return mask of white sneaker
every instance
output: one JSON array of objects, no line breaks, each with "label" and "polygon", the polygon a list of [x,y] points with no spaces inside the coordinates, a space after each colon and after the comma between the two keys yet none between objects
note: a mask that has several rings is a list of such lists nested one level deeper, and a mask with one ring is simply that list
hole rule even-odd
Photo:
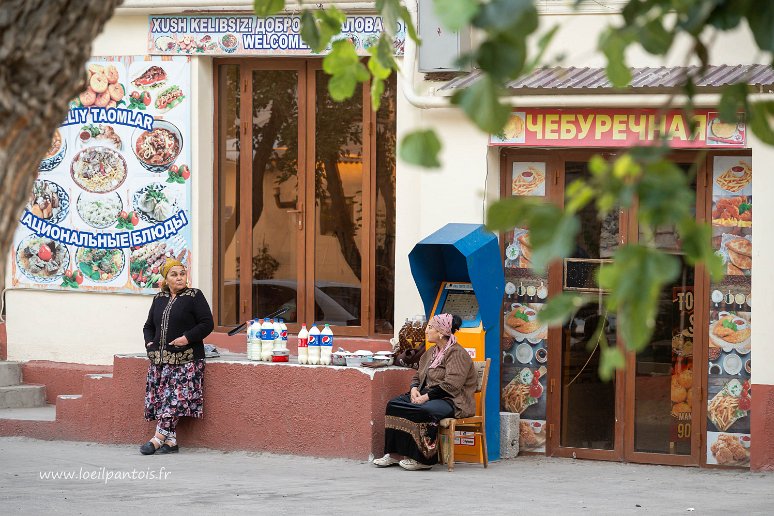
[{"label": "white sneaker", "polygon": [[407,459],[400,460],[399,464],[403,469],[412,471],[421,470],[431,469],[433,465],[427,465],[420,463],[414,459],[406,458]]},{"label": "white sneaker", "polygon": [[383,457],[375,459],[372,461],[375,466],[380,467],[386,467],[394,465],[402,461],[394,458],[389,454],[385,454]]}]

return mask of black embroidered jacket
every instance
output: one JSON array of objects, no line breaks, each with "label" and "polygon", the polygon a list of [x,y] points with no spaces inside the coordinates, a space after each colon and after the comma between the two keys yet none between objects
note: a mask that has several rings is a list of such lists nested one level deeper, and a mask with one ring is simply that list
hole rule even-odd
[{"label": "black embroidered jacket", "polygon": [[[176,295],[174,300],[168,292],[160,292],[154,298],[143,331],[145,344],[152,342],[152,345],[146,347],[148,356],[155,364],[180,364],[205,357],[203,340],[211,333],[214,327],[213,317],[208,302],[200,290],[187,287]],[[190,344],[180,347],[168,344],[184,334]]]}]

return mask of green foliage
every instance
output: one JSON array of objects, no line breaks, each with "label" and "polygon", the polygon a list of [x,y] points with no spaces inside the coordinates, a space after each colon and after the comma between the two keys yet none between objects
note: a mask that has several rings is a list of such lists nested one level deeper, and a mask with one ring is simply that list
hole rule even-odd
[{"label": "green foliage", "polygon": [[617,313],[619,334],[629,349],[643,349],[654,329],[658,298],[662,288],[676,278],[680,270],[679,259],[652,247],[638,244],[629,244],[618,249],[611,264],[600,266],[598,277],[599,287],[609,291],[605,303],[609,312]]},{"label": "green foliage", "polygon": [[316,53],[322,52],[329,44],[333,36],[338,35],[341,31],[341,27],[347,16],[343,12],[333,7],[325,10],[311,11],[306,10],[302,13],[301,20],[301,28],[300,32],[303,39],[312,49]]},{"label": "green foliage", "polygon": [[254,0],[253,7],[257,16],[264,17],[271,16],[280,13],[285,7],[285,0]]},{"label": "green foliage", "polygon": [[358,83],[367,81],[370,75],[366,67],[361,62],[352,42],[348,40],[338,40],[333,43],[331,52],[323,60],[323,71],[332,76],[328,84],[330,96],[337,101],[342,101],[352,97]]},{"label": "green foliage", "polygon": [[511,108],[499,102],[499,88],[492,77],[486,75],[469,87],[455,93],[453,97],[452,102],[460,107],[473,122],[484,131],[490,133],[497,133],[503,128],[511,113]]},{"label": "green foliage", "polygon": [[[568,256],[574,248],[579,229],[578,214],[591,205],[601,219],[620,209],[636,206],[641,237],[637,243],[619,246],[612,263],[599,268],[598,286],[610,292],[605,298],[605,312],[617,314],[617,331],[627,349],[640,350],[653,332],[658,296],[680,271],[680,259],[659,249],[654,236],[658,227],[675,227],[683,257],[688,265],[704,265],[715,281],[723,276],[723,263],[711,246],[711,226],[696,222],[693,208],[695,201],[691,185],[696,169],[684,171],[669,160],[670,149],[665,145],[631,149],[610,162],[597,155],[589,163],[590,175],[567,186],[563,209],[534,197],[505,198],[489,206],[486,223],[492,231],[506,231],[516,226],[530,228],[533,266],[542,271],[553,261]],[[536,45],[527,43],[539,26],[534,0],[434,0],[436,12],[444,26],[451,31],[477,29],[480,44],[458,61],[481,71],[481,78],[451,99],[481,131],[498,135],[510,116],[511,108],[500,101],[507,83],[540,66],[559,27],[555,26],[542,33]],[[705,67],[710,59],[708,47],[713,31],[733,30],[746,21],[761,51],[774,51],[774,3],[769,0],[629,0],[622,11],[620,20],[601,33],[597,47],[605,57],[607,77],[616,88],[627,88],[632,79],[625,55],[634,45],[653,55],[662,56],[671,51],[678,36],[690,38],[690,51]],[[327,85],[331,98],[340,101],[355,95],[358,84],[370,80],[372,107],[377,111],[386,83],[398,67],[393,55],[394,39],[401,24],[405,24],[408,37],[420,44],[407,8],[398,0],[375,0],[375,7],[382,17],[384,29],[377,44],[369,48],[366,67],[349,41],[335,41],[345,16],[337,9],[302,11],[302,38],[316,53],[332,46],[322,65],[331,77]],[[749,101],[746,83],[724,87],[718,109],[722,120],[733,122],[744,112],[750,130],[760,140],[774,146],[774,101]],[[440,168],[441,141],[433,130],[418,130],[404,136],[398,148],[401,160],[427,168]],[[601,349],[600,376],[607,380],[625,364],[623,348],[606,342],[604,316],[591,342]],[[563,322],[589,298],[565,293],[554,295],[539,316],[553,325]],[[286,3],[281,0],[255,0],[255,12],[262,17],[282,12]],[[687,77],[682,91],[688,96],[683,111],[690,120],[697,77]]]},{"label": "green foliage", "polygon": [[590,301],[588,296],[566,292],[563,292],[551,297],[544,307],[538,314],[539,320],[550,325],[554,325],[561,324],[568,320],[580,307]]},{"label": "green foliage", "polygon": [[531,260],[535,269],[541,272],[546,268],[551,261],[569,256],[575,246],[575,239],[580,226],[578,219],[555,204],[548,203],[537,197],[513,197],[497,201],[490,206],[487,213],[487,228],[492,231],[504,231],[517,227],[528,227],[530,231],[530,242],[533,249]]},{"label": "green foliage", "polygon": [[435,11],[445,27],[452,31],[458,31],[463,27],[469,23],[479,10],[478,0],[433,0]]},{"label": "green foliage", "polygon": [[437,157],[442,147],[442,143],[433,130],[418,130],[413,132],[406,134],[400,144],[399,156],[404,161],[411,164],[427,168],[439,168],[441,165]]}]

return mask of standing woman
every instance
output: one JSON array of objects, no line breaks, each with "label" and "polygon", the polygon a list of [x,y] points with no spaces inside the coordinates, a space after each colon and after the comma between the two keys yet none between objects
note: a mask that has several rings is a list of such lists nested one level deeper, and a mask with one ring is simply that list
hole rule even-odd
[{"label": "standing woman", "polygon": [[450,417],[468,417],[475,413],[474,393],[477,385],[477,376],[474,364],[468,353],[457,341],[454,334],[461,327],[461,319],[455,315],[445,313],[433,317],[428,323],[426,330],[426,340],[435,345],[423,354],[410,386],[410,392],[394,398],[387,404],[385,422],[385,455],[373,461],[376,466],[384,467],[396,464],[407,470],[429,469],[438,462],[437,437],[439,420]]},{"label": "standing woman", "polygon": [[143,331],[150,364],[148,370],[145,403],[145,420],[158,420],[155,435],[139,449],[143,455],[178,452],[176,428],[179,418],[185,416],[202,418],[203,402],[202,386],[205,362],[204,339],[214,328],[213,317],[208,303],[200,290],[188,287],[186,269],[181,262],[168,258],[161,270],[164,281],[160,291],[154,298]]}]

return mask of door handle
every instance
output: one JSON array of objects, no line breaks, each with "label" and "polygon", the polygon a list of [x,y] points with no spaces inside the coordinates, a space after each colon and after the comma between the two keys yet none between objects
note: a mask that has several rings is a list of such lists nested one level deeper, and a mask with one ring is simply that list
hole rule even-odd
[{"label": "door handle", "polygon": [[299,203],[299,209],[286,210],[287,213],[292,213],[296,215],[296,220],[297,228],[299,231],[303,230],[304,208],[303,203]]}]

